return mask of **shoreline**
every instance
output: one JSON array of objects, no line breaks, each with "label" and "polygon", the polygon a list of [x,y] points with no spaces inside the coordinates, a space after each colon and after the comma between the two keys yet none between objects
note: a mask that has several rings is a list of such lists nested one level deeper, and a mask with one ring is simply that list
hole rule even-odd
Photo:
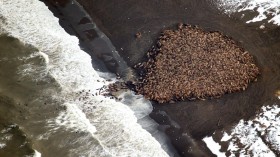
[{"label": "shoreline", "polygon": [[[103,40],[104,36],[100,30],[94,30],[90,29],[92,34],[89,39],[88,35],[87,37],[87,32],[83,31],[79,31],[75,30],[78,26],[75,25],[75,21],[84,15],[83,10],[76,11],[75,13],[79,12],[78,13],[75,18],[70,20],[64,17],[63,14],[72,9],[70,6],[68,11],[67,6],[68,3],[65,3],[63,7],[59,6],[53,6],[49,3],[44,1],[44,2],[48,7],[51,12],[60,20],[60,24],[62,28],[66,30],[66,32],[79,38],[80,46],[82,50],[89,54],[92,58],[92,64],[94,69],[102,73],[109,73],[113,75],[115,74],[116,78],[124,80],[130,80],[134,79],[134,74],[130,67],[127,67],[126,62],[124,62],[120,56],[114,56],[116,51],[112,45],[103,45],[102,42],[100,48],[98,44],[100,43],[92,43],[95,39],[99,39]],[[167,153],[172,153],[174,157],[179,157],[178,153],[173,147],[168,139],[164,139],[165,142],[164,145],[161,145]],[[159,138],[167,138],[163,135],[164,131],[161,129],[156,130],[155,134],[159,135],[152,135],[153,131],[145,129],[148,132],[159,142],[164,140]],[[145,126],[145,121],[142,125],[143,121],[138,123],[144,128]],[[85,18],[82,18],[84,21],[95,24],[94,22],[89,20],[84,20]],[[102,50],[102,48],[109,49],[106,54]],[[106,57],[103,57],[101,53],[104,53],[104,55],[111,59],[107,61]],[[78,10],[79,5],[73,7]],[[119,98],[118,101],[122,100],[124,98]],[[96,51],[95,46],[99,47]],[[127,95],[126,93],[122,93],[122,95]],[[137,102],[139,98],[137,96],[136,100]],[[112,62],[117,63],[112,65]],[[111,80],[110,77],[106,79]],[[100,95],[104,95],[101,92]],[[153,124],[153,118],[151,122]],[[101,91],[105,89],[100,89]],[[130,96],[132,94],[127,94]],[[95,63],[97,60],[97,64]],[[125,105],[129,106],[128,104]]]},{"label": "shoreline", "polygon": [[[279,68],[277,68],[277,57],[275,53],[270,55],[271,62],[263,58],[264,53],[272,50],[261,48],[264,37],[259,35],[261,30],[256,31],[253,27],[249,28],[240,23],[233,21],[225,16],[217,14],[217,12],[208,8],[204,13],[191,9],[187,10],[185,15],[181,15],[179,11],[185,11],[184,7],[188,8],[192,5],[190,1],[183,2],[182,7],[177,10],[169,11],[173,7],[178,7],[178,4],[171,4],[165,3],[161,4],[163,9],[159,8],[155,10],[159,12],[148,10],[159,5],[152,2],[142,1],[137,2],[141,9],[133,8],[136,4],[129,2],[119,2],[118,6],[111,5],[106,2],[93,6],[93,1],[87,3],[81,0],[86,10],[91,9],[90,15],[97,21],[98,26],[110,39],[126,63],[131,67],[142,60],[144,55],[150,47],[162,29],[168,27],[172,27],[179,21],[192,24],[200,24],[203,28],[223,32],[243,43],[244,48],[252,52],[264,76],[259,79],[260,82],[249,86],[247,90],[241,93],[227,94],[223,98],[204,101],[191,101],[179,102],[175,104],[162,104],[153,103],[154,111],[149,115],[162,126],[167,126],[170,128],[165,131],[172,141],[173,144],[179,152],[181,156],[196,156],[195,152],[189,153],[187,148],[192,145],[192,140],[197,142],[201,150],[209,154],[214,156],[206,146],[202,140],[205,136],[210,135],[217,130],[228,130],[241,119],[248,119],[254,116],[256,111],[262,106],[271,102],[277,101],[271,96],[275,89],[280,86],[271,76],[276,72],[280,72]],[[136,41],[134,36],[138,31],[142,31],[142,38]],[[122,8],[132,8],[136,10],[129,9],[128,14],[124,14],[118,10]],[[165,17],[157,17],[161,14],[168,10],[171,16]],[[203,8],[208,5],[203,2],[200,7]],[[238,28],[241,30],[232,30],[231,26]],[[209,19],[203,18],[203,15],[209,15]],[[152,5],[146,8],[144,7],[147,3]],[[99,9],[103,7],[107,10]],[[146,23],[141,22],[145,19]],[[277,50],[277,46],[273,49]],[[105,20],[112,19],[112,21]],[[195,17],[190,16],[195,15]]]},{"label": "shoreline", "polygon": [[[18,95],[22,98],[25,103],[24,105],[18,104],[15,106],[25,108],[23,116],[26,115],[26,119],[19,116],[14,116],[16,122],[23,128],[26,133],[34,142],[34,148],[39,151],[45,156],[63,156],[76,155],[121,156],[131,155],[138,156],[168,156],[159,143],[145,130],[137,122],[137,118],[133,111],[126,105],[102,96],[94,96],[93,93],[109,82],[100,77],[100,74],[92,68],[91,57],[79,48],[79,41],[75,36],[71,36],[59,25],[59,21],[47,7],[44,3],[34,0],[16,0],[15,2],[5,1],[0,4],[0,13],[6,22],[0,27],[3,31],[17,39],[14,41],[20,41],[19,46],[31,45],[36,48],[35,52],[31,51],[17,50],[17,46],[9,45],[15,43],[7,41],[8,50],[3,54],[7,59],[2,60],[2,71],[8,70],[8,77],[1,78],[8,81],[6,90]],[[144,107],[149,104],[142,103]],[[148,108],[149,113],[152,108]],[[44,149],[46,145],[49,149]],[[143,110],[144,114],[148,113]]]}]

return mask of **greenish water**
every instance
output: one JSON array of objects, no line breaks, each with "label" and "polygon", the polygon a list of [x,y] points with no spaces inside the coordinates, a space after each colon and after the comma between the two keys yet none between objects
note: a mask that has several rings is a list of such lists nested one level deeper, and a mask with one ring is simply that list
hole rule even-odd
[{"label": "greenish water", "polygon": [[[73,145],[69,147],[64,146],[67,141],[75,140],[81,135],[73,131],[67,132],[64,127],[59,127],[55,124],[55,120],[61,110],[66,110],[61,104],[64,102],[60,99],[55,97],[56,94],[60,92],[60,88],[53,78],[47,73],[45,59],[40,55],[38,55],[38,50],[31,46],[24,44],[17,39],[2,34],[0,37],[0,101],[0,136],[2,144],[2,149],[0,146],[0,157],[21,157],[26,155],[33,156],[35,149],[41,151],[46,156],[69,156],[72,151],[68,151],[76,147]],[[60,148],[65,147],[64,150]]]},{"label": "greenish water", "polygon": [[16,72],[19,70],[18,68],[21,63],[17,59],[17,57],[22,57],[27,54],[34,52],[34,49],[21,43],[16,39],[9,37],[5,35],[0,35],[0,157],[20,157],[26,155],[33,155],[34,153],[31,142],[26,136],[24,132],[17,123],[26,118],[24,114],[24,104],[22,98],[28,95],[31,91],[24,87],[29,85],[27,84],[22,86],[21,81],[17,76]]},{"label": "greenish water", "polygon": [[57,126],[55,120],[59,113],[65,109],[62,104],[63,100],[59,99],[59,95],[56,99],[55,95],[61,91],[60,87],[52,77],[47,73],[45,60],[42,56],[38,54],[38,50],[31,46],[24,44],[17,39],[2,34],[0,37],[0,93],[0,124],[4,130],[11,128],[11,138],[3,141],[8,145],[0,149],[3,157],[10,157],[12,153],[15,156],[33,155],[35,150],[42,152],[47,156],[69,156],[69,149],[73,149],[74,145],[64,149],[61,149],[67,140],[74,140],[81,135],[74,132],[67,132],[64,127]]},{"label": "greenish water", "polygon": [[[20,130],[19,126],[18,126],[14,124],[8,124],[6,120],[2,120],[1,118],[0,123],[0,156],[3,157],[20,157],[26,155],[30,155],[31,157],[34,153],[34,149],[33,151],[31,143],[29,139],[27,139],[26,135]],[[1,105],[5,105],[4,103],[7,103],[7,101],[5,102],[1,101]],[[1,97],[1,100],[5,99],[9,99]],[[11,104],[6,104],[6,105],[10,105]]]}]

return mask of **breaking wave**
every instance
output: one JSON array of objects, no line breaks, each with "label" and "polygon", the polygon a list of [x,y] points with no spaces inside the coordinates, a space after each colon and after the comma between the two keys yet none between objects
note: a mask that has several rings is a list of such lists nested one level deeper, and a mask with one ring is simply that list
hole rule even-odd
[{"label": "breaking wave", "polygon": [[[22,52],[6,53],[1,54],[7,60],[1,60],[0,63],[6,66],[6,69],[14,69],[11,79],[2,78],[9,84],[1,84],[2,88],[8,96],[14,98],[15,102],[25,115],[25,118],[17,117],[13,119],[32,140],[34,149],[38,150],[34,155],[52,156],[47,150],[52,150],[55,155],[62,156],[146,156],[144,157],[154,156],[161,157],[168,156],[159,143],[152,135],[141,127],[137,122],[137,118],[144,119],[151,112],[152,108],[150,102],[140,101],[131,102],[130,107],[122,103],[105,97],[101,95],[95,95],[98,89],[109,83],[98,74],[92,67],[90,56],[80,49],[79,42],[77,38],[66,33],[60,26],[57,18],[55,18],[45,5],[37,0],[0,0],[0,33],[18,39],[15,44],[31,48],[31,50]],[[133,108],[140,110],[138,114],[132,111]],[[9,88],[11,84],[18,87]],[[23,94],[18,94],[21,90]]]}]

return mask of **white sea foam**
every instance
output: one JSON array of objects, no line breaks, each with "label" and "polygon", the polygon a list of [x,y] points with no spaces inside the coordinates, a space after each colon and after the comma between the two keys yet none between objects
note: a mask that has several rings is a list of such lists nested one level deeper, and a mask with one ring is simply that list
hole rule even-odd
[{"label": "white sea foam", "polygon": [[33,157],[41,157],[41,153],[36,150],[35,151]]},{"label": "white sea foam", "polygon": [[216,0],[219,8],[223,10],[230,15],[231,14],[235,12],[250,11],[252,11],[257,10],[255,11],[259,14],[247,21],[247,23],[263,21],[263,20],[267,20],[267,22],[272,23],[278,25],[280,25],[280,1],[278,0]]},{"label": "white sea foam", "polygon": [[0,149],[7,147],[6,146],[6,144],[4,143],[0,143]]},{"label": "white sea foam", "polygon": [[[149,115],[146,113],[148,113],[152,110],[152,106],[151,102],[146,99],[141,95],[134,95],[134,93],[130,91],[126,92],[124,92],[118,97],[122,98],[122,103],[125,104],[130,107],[130,109],[134,111],[135,117],[136,115],[137,119],[141,119]],[[142,104],[149,104],[143,106]],[[130,98],[125,98],[128,97]]]},{"label": "white sea foam", "polygon": [[8,132],[12,129],[9,127],[7,128],[5,128],[0,131],[0,149],[2,149],[6,147],[7,146],[7,142],[11,140],[13,136],[13,135]]},{"label": "white sea foam", "polygon": [[62,125],[68,128],[70,128],[74,131],[75,131],[74,128],[76,128],[76,131],[82,130],[86,130],[93,134],[96,132],[96,128],[90,123],[89,119],[87,119],[86,115],[74,104],[73,104],[68,103],[63,105],[67,106],[67,107],[65,112],[61,112],[60,114],[55,121],[56,123],[57,124]]},{"label": "white sea foam", "polygon": [[[154,156],[161,157],[168,156],[155,139],[137,123],[137,119],[133,112],[130,108],[123,104],[101,96],[91,96],[81,100],[81,95],[74,94],[84,90],[94,92],[108,82],[98,76],[97,72],[92,69],[91,60],[90,56],[84,52],[79,47],[79,42],[76,37],[68,35],[60,26],[57,20],[43,3],[37,0],[0,0],[0,32],[5,33],[18,39],[24,43],[29,44],[37,48],[39,51],[31,57],[41,56],[45,61],[46,67],[39,69],[39,72],[52,76],[60,86],[61,92],[48,97],[56,97],[56,99],[63,99],[64,103],[59,105],[66,107],[66,110],[61,112],[57,118],[49,121],[50,125],[59,127],[62,126],[73,130],[77,130],[91,133],[93,138],[97,140],[101,147],[96,147],[92,144],[92,148],[81,153],[93,156],[146,156],[144,157]],[[32,75],[37,68],[31,65],[21,66],[24,71],[20,74],[24,77]],[[34,81],[44,78],[33,77]],[[95,150],[100,148],[102,150]],[[46,75],[40,75],[43,77]]]},{"label": "white sea foam", "polygon": [[48,55],[44,54],[46,53],[40,52],[39,51],[39,55],[43,56],[44,59],[47,65],[49,62],[49,60]]}]

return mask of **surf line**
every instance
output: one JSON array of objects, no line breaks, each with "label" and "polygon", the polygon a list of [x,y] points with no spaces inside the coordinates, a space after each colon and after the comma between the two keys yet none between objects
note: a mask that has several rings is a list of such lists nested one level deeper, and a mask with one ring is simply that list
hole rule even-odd
[{"label": "surf line", "polygon": [[[60,23],[64,29],[67,29],[67,24],[71,25],[70,31],[76,36],[80,39],[80,44],[83,44],[82,49],[84,45],[90,51],[87,51],[92,58],[93,68],[98,71],[107,72],[113,72],[121,77],[121,78],[126,79],[125,76],[133,71],[127,64],[119,54],[115,47],[107,36],[98,28],[96,24],[81,5],[75,0],[69,0],[61,4],[58,2],[51,3],[45,0],[43,1],[50,7],[49,9],[53,11],[58,12],[59,15],[63,15],[62,19],[58,18],[61,20],[66,20],[67,23],[60,22]],[[94,66],[96,62],[99,66]]]}]

